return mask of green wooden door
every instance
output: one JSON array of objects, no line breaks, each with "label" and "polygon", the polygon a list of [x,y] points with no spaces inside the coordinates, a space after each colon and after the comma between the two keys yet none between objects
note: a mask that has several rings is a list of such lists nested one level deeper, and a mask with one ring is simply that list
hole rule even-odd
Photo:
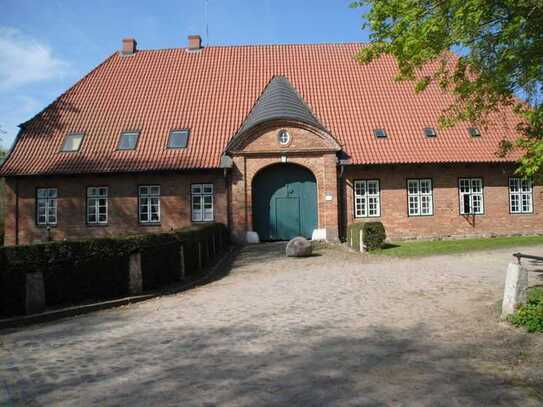
[{"label": "green wooden door", "polygon": [[262,241],[277,240],[288,240],[296,236],[303,236],[310,239],[313,231],[317,226],[317,199],[315,179],[311,172],[304,168],[293,164],[279,164],[268,167],[257,174],[253,182],[253,210],[254,228]]}]

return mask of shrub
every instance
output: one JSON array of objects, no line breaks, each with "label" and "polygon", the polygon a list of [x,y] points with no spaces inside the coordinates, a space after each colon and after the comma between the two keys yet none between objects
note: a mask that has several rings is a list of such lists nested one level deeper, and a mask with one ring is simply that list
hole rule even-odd
[{"label": "shrub", "polygon": [[360,251],[361,246],[360,237],[360,232],[363,231],[363,240],[362,244],[369,250],[371,250],[382,247],[382,246],[386,238],[385,228],[381,222],[361,222],[357,223],[354,223],[348,226],[347,236],[349,245],[355,250]]},{"label": "shrub", "polygon": [[510,321],[516,326],[523,326],[527,328],[528,332],[543,332],[543,289],[535,288],[529,291],[527,303],[520,306],[516,312],[510,317]]},{"label": "shrub", "polygon": [[368,222],[364,223],[363,230],[363,242],[366,248],[370,250],[381,248],[386,238],[386,235],[384,225],[380,222]]},{"label": "shrub", "polygon": [[180,263],[180,247],[183,246],[184,252],[185,269],[187,276],[195,276],[202,272],[198,267],[198,243],[202,246],[203,259],[207,258],[212,249],[212,236],[220,235],[223,248],[229,241],[227,228],[221,224],[205,224],[164,233],[112,238],[102,238],[83,241],[57,241],[33,245],[0,247],[0,314],[12,315],[24,313],[25,273],[42,271],[44,279],[46,305],[54,305],[80,302],[86,300],[106,299],[128,295],[128,260],[131,253],[137,251],[141,252],[143,289],[147,290],[154,289],[177,280]]}]

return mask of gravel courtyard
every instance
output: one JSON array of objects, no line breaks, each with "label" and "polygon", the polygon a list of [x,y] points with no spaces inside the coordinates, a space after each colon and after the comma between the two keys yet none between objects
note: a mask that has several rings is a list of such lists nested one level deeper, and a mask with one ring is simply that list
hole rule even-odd
[{"label": "gravel courtyard", "polygon": [[[388,405],[476,406],[487,405],[543,406],[543,335],[529,335],[497,319],[497,303],[502,294],[506,266],[514,249],[407,260],[358,255],[335,248],[323,248],[307,259],[287,259],[282,256],[283,244],[246,247],[235,262],[229,275],[208,285],[186,292],[124,307],[10,331],[0,331],[0,405],[170,405],[174,406],[231,405],[257,406],[264,405]],[[543,266],[532,265],[531,284],[543,285]],[[543,246],[521,249],[526,253],[543,254]]]}]

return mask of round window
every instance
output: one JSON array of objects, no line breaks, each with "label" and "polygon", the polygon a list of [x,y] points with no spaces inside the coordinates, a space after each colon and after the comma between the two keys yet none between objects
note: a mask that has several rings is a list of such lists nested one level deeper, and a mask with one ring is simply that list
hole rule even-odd
[{"label": "round window", "polygon": [[290,137],[289,133],[285,130],[281,130],[278,135],[278,138],[279,144],[283,145],[287,145],[288,144],[290,140]]}]

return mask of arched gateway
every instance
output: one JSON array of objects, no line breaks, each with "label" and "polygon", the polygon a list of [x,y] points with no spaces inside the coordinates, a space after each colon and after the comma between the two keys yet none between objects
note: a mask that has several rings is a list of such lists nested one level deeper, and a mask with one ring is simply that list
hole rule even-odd
[{"label": "arched gateway", "polygon": [[316,179],[309,170],[301,166],[293,164],[276,164],[264,168],[255,175],[252,185],[252,201],[254,230],[258,233],[261,240],[288,240],[296,236],[303,236],[311,239],[313,231],[317,228],[317,192]]}]

